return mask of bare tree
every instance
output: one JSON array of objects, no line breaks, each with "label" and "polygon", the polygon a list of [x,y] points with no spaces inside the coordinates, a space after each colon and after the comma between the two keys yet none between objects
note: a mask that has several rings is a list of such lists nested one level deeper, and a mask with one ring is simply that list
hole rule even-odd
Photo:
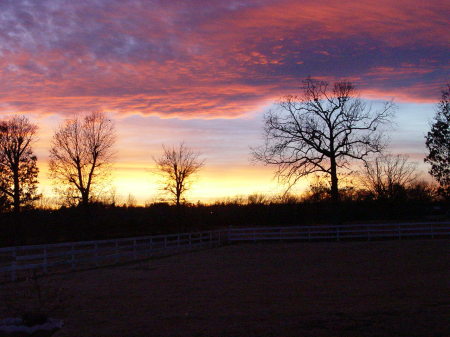
[{"label": "bare tree", "polygon": [[64,192],[69,199],[77,200],[79,204],[86,206],[92,200],[94,188],[99,186],[103,179],[109,172],[111,164],[113,153],[112,149],[115,142],[115,134],[113,121],[107,118],[104,113],[98,112],[93,112],[83,117],[78,116],[65,121],[54,134],[50,154],[50,160],[49,164],[51,177],[56,180],[60,187],[60,191]]},{"label": "bare tree", "polygon": [[182,200],[182,197],[185,192],[190,189],[193,177],[204,165],[204,160],[199,159],[200,154],[185,146],[183,142],[177,147],[168,148],[163,145],[163,154],[159,157],[153,159],[156,165],[157,172],[162,176],[163,182],[163,190],[173,197],[176,205],[179,206]]},{"label": "bare tree", "polygon": [[254,193],[247,196],[247,205],[263,205],[268,204],[271,202],[270,198],[266,195],[262,193]]},{"label": "bare tree", "polygon": [[129,193],[127,199],[126,203],[123,205],[126,205],[126,207],[136,207],[137,205],[137,200],[135,196],[133,194]]},{"label": "bare tree", "polygon": [[0,202],[4,202],[4,206],[12,205],[15,212],[19,212],[22,205],[28,205],[39,198],[37,191],[38,177],[37,157],[33,154],[32,145],[35,140],[37,130],[37,126],[33,124],[24,116],[17,116],[8,120],[0,121]]},{"label": "bare tree", "polygon": [[379,152],[384,148],[384,144],[380,127],[392,119],[395,105],[391,102],[385,102],[382,108],[375,111],[358,97],[352,84],[345,81],[337,82],[330,88],[328,83],[309,78],[304,81],[303,91],[300,96],[287,96],[278,103],[278,109],[269,111],[266,115],[264,133],[265,145],[252,151],[255,159],[269,165],[277,166],[276,174],[280,180],[288,184],[288,190],[301,178],[311,174],[325,174],[330,180],[331,196],[334,201],[339,201],[338,177],[339,169],[343,170],[348,169],[351,161],[364,160],[369,154]]},{"label": "bare tree", "polygon": [[373,194],[378,199],[394,199],[398,194],[403,192],[416,181],[417,177],[416,168],[417,164],[409,161],[407,156],[398,154],[397,155],[387,154],[378,156],[372,161],[366,161],[364,164],[364,168],[360,176],[360,180],[363,186]]}]

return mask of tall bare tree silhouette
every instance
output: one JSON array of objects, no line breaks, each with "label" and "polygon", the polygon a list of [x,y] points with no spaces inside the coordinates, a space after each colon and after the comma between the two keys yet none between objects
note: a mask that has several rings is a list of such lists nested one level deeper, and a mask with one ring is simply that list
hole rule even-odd
[{"label": "tall bare tree silhouette", "polygon": [[369,154],[379,152],[385,147],[380,127],[390,121],[395,107],[392,102],[385,102],[382,108],[375,111],[358,97],[354,87],[350,82],[344,81],[336,82],[332,87],[326,82],[309,78],[303,81],[303,88],[299,96],[286,96],[278,104],[278,108],[268,112],[265,117],[264,137],[265,141],[264,145],[253,150],[253,157],[257,160],[277,167],[276,176],[288,185],[288,189],[292,186],[301,178],[311,174],[324,174],[330,179],[331,196],[334,201],[339,201],[338,174],[339,169],[348,169],[351,161],[358,160],[364,160]]},{"label": "tall bare tree silhouette", "polygon": [[178,147],[173,147],[169,148],[163,145],[163,151],[162,155],[156,158],[153,158],[156,165],[156,172],[162,177],[163,189],[166,192],[172,197],[176,205],[179,206],[183,200],[183,194],[190,189],[193,177],[204,165],[204,161],[199,158],[200,154],[185,146],[182,142]]},{"label": "tall bare tree silhouette", "polygon": [[12,205],[15,212],[19,212],[22,206],[28,205],[40,197],[37,193],[38,177],[37,157],[33,154],[32,145],[36,138],[37,126],[29,121],[25,116],[17,116],[8,120],[0,121],[0,197],[3,201],[4,206]]},{"label": "tall bare tree silhouette", "polygon": [[51,177],[58,183],[58,188],[67,198],[68,202],[72,201],[76,201],[80,204],[86,206],[91,202],[93,195],[93,190],[101,184],[102,180],[108,173],[111,165],[113,154],[113,146],[116,140],[113,121],[107,118],[105,114],[100,112],[93,112],[83,117],[78,116],[74,118],[66,120],[54,134],[50,151],[50,160],[49,164]]}]

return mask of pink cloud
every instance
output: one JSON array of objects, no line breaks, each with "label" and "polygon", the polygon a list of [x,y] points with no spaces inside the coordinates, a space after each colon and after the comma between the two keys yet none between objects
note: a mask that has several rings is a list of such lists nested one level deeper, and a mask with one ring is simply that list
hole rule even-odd
[{"label": "pink cloud", "polygon": [[0,36],[0,71],[2,82],[0,89],[0,110],[51,113],[66,113],[88,110],[103,110],[129,114],[152,114],[164,117],[200,118],[237,117],[258,109],[269,100],[296,90],[302,78],[309,75],[330,79],[354,79],[364,95],[396,98],[405,101],[432,102],[449,74],[448,57],[450,37],[447,24],[448,4],[440,1],[361,1],[357,2],[315,1],[263,1],[231,2],[211,1],[206,5],[203,1],[180,2],[114,1],[102,2],[80,1],[67,3],[49,0],[33,3],[19,1],[0,5],[5,15],[0,21],[2,29]]}]

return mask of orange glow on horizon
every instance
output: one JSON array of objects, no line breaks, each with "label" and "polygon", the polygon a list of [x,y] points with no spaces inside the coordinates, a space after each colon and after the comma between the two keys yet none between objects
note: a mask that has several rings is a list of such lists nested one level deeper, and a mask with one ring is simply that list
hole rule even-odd
[{"label": "orange glow on horizon", "polygon": [[[207,203],[224,200],[230,198],[255,194],[262,194],[270,197],[282,194],[284,189],[273,177],[273,171],[269,168],[250,166],[246,167],[234,167],[230,169],[226,169],[207,167],[198,174],[193,180],[192,187],[185,195],[188,202],[198,202]],[[131,164],[129,165],[114,165],[110,180],[104,187],[102,196],[106,199],[114,194],[118,205],[126,203],[129,196],[135,197],[137,206],[169,199],[160,189],[159,176],[152,171],[151,165]],[[51,181],[48,177],[48,168],[46,163],[40,162],[40,181],[39,188],[44,197],[51,198],[57,198]],[[299,194],[307,188],[309,180],[305,178],[293,191]]]}]

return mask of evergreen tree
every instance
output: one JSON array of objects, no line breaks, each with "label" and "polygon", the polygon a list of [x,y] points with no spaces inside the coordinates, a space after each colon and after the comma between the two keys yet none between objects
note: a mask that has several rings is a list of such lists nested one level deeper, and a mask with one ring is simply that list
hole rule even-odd
[{"label": "evergreen tree", "polygon": [[431,129],[427,134],[426,139],[426,145],[429,153],[425,159],[425,161],[431,165],[429,172],[438,182],[440,186],[439,190],[442,195],[447,198],[450,198],[450,84],[447,84],[447,88],[442,93],[442,99],[437,105],[436,114]]}]

